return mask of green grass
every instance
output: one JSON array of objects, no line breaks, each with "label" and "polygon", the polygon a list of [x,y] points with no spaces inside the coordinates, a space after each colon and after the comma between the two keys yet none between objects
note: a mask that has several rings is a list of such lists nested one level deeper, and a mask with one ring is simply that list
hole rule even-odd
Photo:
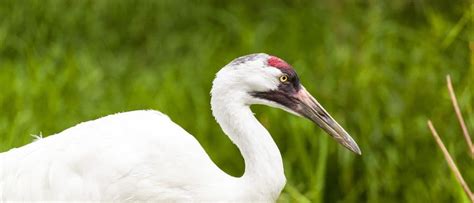
[{"label": "green grass", "polygon": [[157,109],[169,115],[173,120],[195,136],[218,165],[231,175],[242,175],[244,166],[238,151],[224,135],[212,117],[209,102],[209,93],[214,75],[221,67],[237,56],[255,52],[266,52],[283,58],[294,66],[306,87],[346,129],[356,139],[364,155],[358,157],[342,147],[310,122],[278,110],[258,106],[254,108],[259,119],[272,134],[282,153],[288,182],[280,200],[288,202],[467,202],[461,188],[450,171],[426,126],[427,118],[432,119],[469,184],[474,187],[474,162],[470,159],[445,86],[445,75],[450,73],[469,129],[474,133],[474,62],[468,62],[474,53],[469,51],[469,40],[473,41],[472,26],[474,15],[468,2],[426,1],[299,1],[205,1],[165,0],[132,2],[126,1],[5,0],[0,5],[0,152],[32,142],[32,134],[51,135],[80,122],[117,112],[139,109]]}]

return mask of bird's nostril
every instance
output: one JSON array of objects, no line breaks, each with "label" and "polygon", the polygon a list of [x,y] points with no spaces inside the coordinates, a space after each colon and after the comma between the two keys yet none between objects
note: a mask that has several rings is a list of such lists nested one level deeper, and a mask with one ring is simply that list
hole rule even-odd
[{"label": "bird's nostril", "polygon": [[322,118],[327,118],[327,117],[323,112],[317,111],[318,116],[320,116]]}]

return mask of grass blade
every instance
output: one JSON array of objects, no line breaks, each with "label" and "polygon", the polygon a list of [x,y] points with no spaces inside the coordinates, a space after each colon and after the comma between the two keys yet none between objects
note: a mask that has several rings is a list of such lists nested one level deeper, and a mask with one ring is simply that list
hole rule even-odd
[{"label": "grass blade", "polygon": [[460,172],[449,153],[441,139],[438,134],[431,121],[430,119],[428,122],[428,126],[430,129],[433,136],[439,147],[442,151],[447,162],[450,168],[455,175],[456,178],[461,185],[466,194],[471,201],[472,202],[474,202],[474,197],[469,187],[466,183]]},{"label": "grass blade", "polygon": [[468,145],[470,152],[471,158],[474,158],[474,147],[472,143],[472,141],[461,113],[456,97],[452,84],[451,80],[450,75],[448,75],[446,76],[447,80],[447,85],[451,99],[452,104],[461,127],[465,138],[466,142]]}]

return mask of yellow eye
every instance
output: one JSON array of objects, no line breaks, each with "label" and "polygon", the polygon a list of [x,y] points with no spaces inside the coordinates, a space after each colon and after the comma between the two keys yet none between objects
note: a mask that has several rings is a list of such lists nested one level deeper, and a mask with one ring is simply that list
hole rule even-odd
[{"label": "yellow eye", "polygon": [[287,82],[288,78],[288,76],[286,75],[281,75],[283,76],[279,76],[281,77],[279,78],[281,82]]}]

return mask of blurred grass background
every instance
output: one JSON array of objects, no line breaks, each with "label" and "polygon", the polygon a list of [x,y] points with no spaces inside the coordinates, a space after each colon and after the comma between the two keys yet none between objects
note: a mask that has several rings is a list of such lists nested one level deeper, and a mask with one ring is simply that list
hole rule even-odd
[{"label": "blurred grass background", "polygon": [[0,152],[32,142],[32,134],[52,135],[80,122],[117,112],[139,109],[157,109],[165,113],[198,139],[217,164],[228,173],[239,177],[243,172],[243,161],[238,151],[224,135],[212,117],[209,102],[209,93],[214,75],[220,68],[236,57],[255,52],[265,52],[281,57],[294,66],[306,87],[346,129],[360,145],[363,155],[357,156],[340,146],[309,121],[266,107],[253,107],[259,119],[271,132],[283,155],[288,184],[280,198],[281,202],[467,202],[465,195],[449,169],[426,126],[427,119],[431,117],[470,186],[474,187],[474,163],[470,158],[447,93],[445,75],[450,74],[469,129],[474,133],[474,62],[469,62],[474,50],[472,27],[474,6],[468,1],[360,1],[356,0],[286,1],[151,0],[131,1],[6,0],[0,3]]}]

